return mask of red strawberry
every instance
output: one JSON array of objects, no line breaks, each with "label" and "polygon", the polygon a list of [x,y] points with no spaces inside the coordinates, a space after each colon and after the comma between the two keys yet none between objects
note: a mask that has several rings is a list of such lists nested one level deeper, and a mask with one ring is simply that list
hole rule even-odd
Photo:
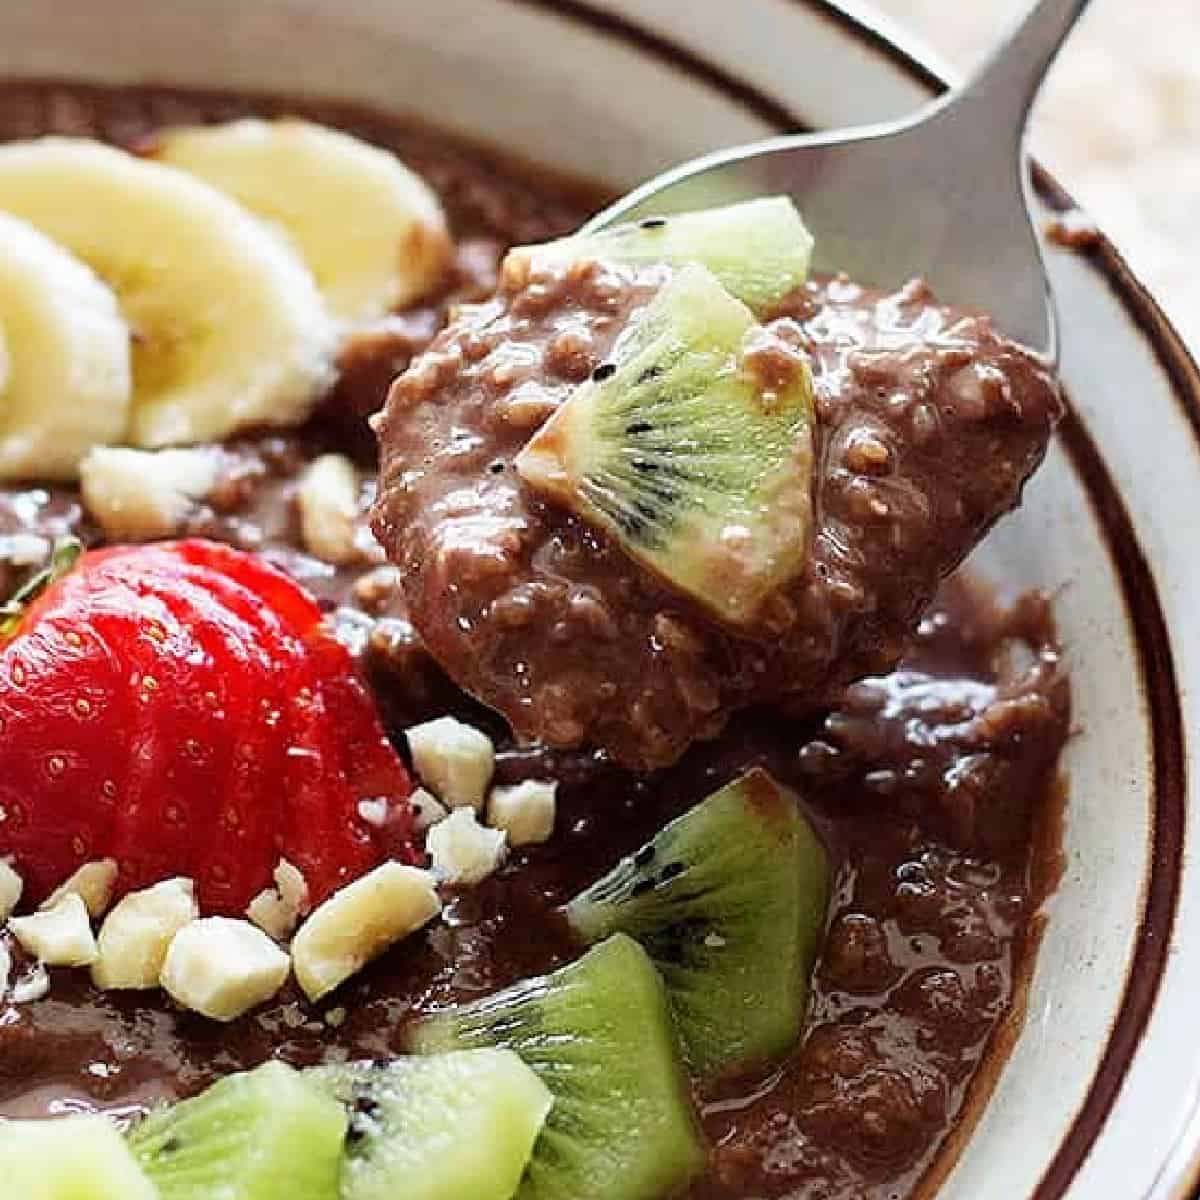
[{"label": "red strawberry", "polygon": [[[204,911],[238,913],[267,885],[280,856],[293,861],[305,874],[314,903],[388,856],[417,861],[407,800],[413,787],[344,648],[326,631],[316,602],[290,578],[257,557],[209,542],[195,540],[151,546],[121,547],[87,553],[71,571],[54,581],[0,632],[0,856],[12,855],[34,903],[83,863],[112,855],[120,866],[119,892],[142,887],[175,874],[192,877]],[[391,811],[384,830],[362,819],[359,804],[384,799]]]}]

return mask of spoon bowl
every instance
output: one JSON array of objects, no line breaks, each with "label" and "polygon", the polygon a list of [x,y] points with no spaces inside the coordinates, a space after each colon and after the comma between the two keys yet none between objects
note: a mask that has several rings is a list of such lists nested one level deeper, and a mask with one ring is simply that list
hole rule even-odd
[{"label": "spoon bowl", "polygon": [[918,275],[928,279],[943,302],[987,310],[1004,333],[1056,363],[1058,356],[1057,323],[1039,242],[1030,217],[1028,157],[1024,145],[1029,112],[1045,73],[1089,0],[1038,0],[996,53],[968,83],[901,121],[835,132],[780,137],[708,154],[658,175],[601,212],[586,227],[594,231],[618,222],[712,206],[769,194],[790,194],[817,235],[813,266],[819,272],[839,271],[880,286],[896,286]]}]

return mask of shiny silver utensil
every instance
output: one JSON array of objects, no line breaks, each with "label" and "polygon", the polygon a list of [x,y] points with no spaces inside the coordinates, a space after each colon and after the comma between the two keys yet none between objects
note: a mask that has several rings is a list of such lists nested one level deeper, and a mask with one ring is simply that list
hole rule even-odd
[{"label": "shiny silver utensil", "polygon": [[1001,330],[1055,362],[1058,352],[1057,328],[1049,284],[1029,209],[1029,164],[1024,145],[1029,113],[1043,79],[1061,45],[1088,4],[1088,0],[1038,0],[997,51],[969,82],[939,98],[914,116],[890,123],[809,135],[784,136],[711,153],[660,174],[597,215],[586,228],[592,230],[623,221],[779,193],[792,195],[816,237],[815,270],[843,271],[862,281],[890,287],[917,275],[927,277],[942,300],[988,310]]}]

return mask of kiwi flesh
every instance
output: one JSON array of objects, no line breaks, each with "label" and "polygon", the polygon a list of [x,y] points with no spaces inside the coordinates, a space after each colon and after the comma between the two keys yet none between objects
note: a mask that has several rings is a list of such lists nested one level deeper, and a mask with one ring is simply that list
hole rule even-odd
[{"label": "kiwi flesh", "polygon": [[[629,555],[690,596],[721,621],[737,626],[753,624],[765,599],[801,570],[811,525],[812,429],[812,380],[806,357],[765,327],[703,267],[692,263],[673,275],[618,339],[609,362],[577,388],[516,457],[516,468],[526,485],[612,535]],[[775,359],[787,368],[767,381],[753,367],[754,356],[773,338]]]},{"label": "kiwi flesh", "polygon": [[339,1100],[349,1111],[349,1131],[341,1178],[341,1200],[502,1200],[510,1200],[518,1186],[553,1099],[539,1077],[511,1051],[491,1048],[402,1058],[386,1062],[359,1062],[315,1068],[304,1073],[308,1081]]},{"label": "kiwi flesh", "polygon": [[520,247],[511,252],[515,259],[527,259],[532,266],[556,266],[587,258],[637,265],[659,262],[678,266],[695,261],[707,267],[731,294],[760,313],[803,284],[809,271],[814,241],[792,201],[784,196],[773,196],[682,214],[644,218],[595,233],[579,234],[541,245]]},{"label": "kiwi flesh", "polygon": [[348,1120],[339,1101],[304,1081],[301,1073],[275,1060],[254,1070],[228,1075],[197,1096],[151,1113],[129,1135],[130,1149],[164,1200],[339,1200],[339,1176]]},{"label": "kiwi flesh", "polygon": [[692,1105],[686,1076],[661,979],[639,944],[619,933],[550,975],[524,981],[482,1000],[424,1018],[410,1032],[410,1046],[421,1053],[499,1045],[514,1050],[536,1072],[552,1093],[554,1102],[517,1195],[518,1200],[661,1200],[682,1190],[706,1165],[707,1153]]},{"label": "kiwi flesh", "polygon": [[131,1154],[114,1123],[99,1115],[79,1115],[48,1120],[0,1121],[0,1194],[13,1200],[157,1200],[155,1189]]},{"label": "kiwi flesh", "polygon": [[830,887],[829,855],[793,796],[762,769],[753,769],[669,824],[651,841],[570,902],[565,909],[568,920],[579,936],[590,943],[622,931],[639,940],[662,975],[690,1066],[698,1077],[709,1079],[783,1056],[799,1037],[805,1017],[810,975],[823,938]]}]

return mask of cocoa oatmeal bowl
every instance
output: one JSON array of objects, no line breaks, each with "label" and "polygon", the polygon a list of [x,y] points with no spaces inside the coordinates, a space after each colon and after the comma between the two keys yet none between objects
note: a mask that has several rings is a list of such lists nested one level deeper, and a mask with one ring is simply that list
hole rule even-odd
[{"label": "cocoa oatmeal bowl", "polygon": [[[55,24],[22,0],[0,17],[0,1163],[17,1200],[443,1200],[1013,1197],[1185,1196],[1196,1053],[1179,1051],[1193,958],[1178,937],[1194,889],[1183,865],[1187,702],[1174,689],[1196,647],[1168,631],[1200,583],[1157,517],[1197,501],[1194,367],[1108,245],[1051,251],[1066,343],[1061,375],[972,310],[939,303],[936,282],[848,279],[789,199],[769,196],[585,235],[575,231],[622,186],[689,152],[804,123],[847,123],[912,106],[937,80],[880,34],[822,3],[756,3],[752,47],[714,9],[679,43],[654,7],[463,0],[386,14],[367,3],[216,3],[201,17],[124,2],[69,5]],[[764,84],[776,39],[837,67],[842,82]],[[1044,179],[1046,211],[1070,202]]]}]

